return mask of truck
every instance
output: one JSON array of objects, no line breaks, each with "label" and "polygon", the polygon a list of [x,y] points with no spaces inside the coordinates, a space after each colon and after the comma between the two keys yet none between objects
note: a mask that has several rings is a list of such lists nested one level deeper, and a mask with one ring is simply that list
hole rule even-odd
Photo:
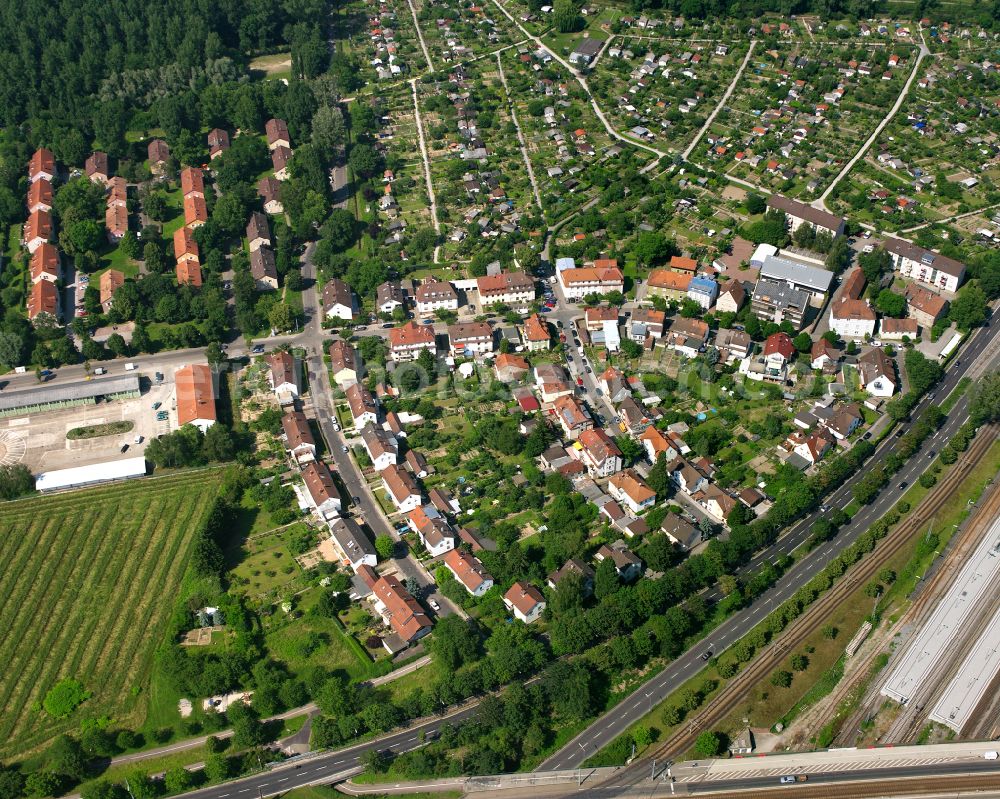
[{"label": "truck", "polygon": [[98,367],[94,369],[94,374],[100,376],[98,375],[103,375],[107,373],[106,369],[102,367]]},{"label": "truck", "polygon": [[133,362],[127,362],[124,367],[126,371],[133,371],[137,369],[137,365]]}]

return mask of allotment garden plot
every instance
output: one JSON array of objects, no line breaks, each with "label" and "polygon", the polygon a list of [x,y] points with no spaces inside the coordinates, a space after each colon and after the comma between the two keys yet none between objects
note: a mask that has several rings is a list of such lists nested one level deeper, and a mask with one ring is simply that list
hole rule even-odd
[{"label": "allotment garden plot", "polygon": [[508,18],[491,2],[472,4],[458,0],[424,0],[414,3],[422,33],[436,69],[447,69],[453,64],[475,58],[507,46],[524,38],[523,34],[515,29]]},{"label": "allotment garden plot", "polygon": [[1000,77],[990,59],[995,51],[981,48],[964,51],[959,59],[944,55],[926,60],[902,107],[852,175],[851,185],[840,191],[835,207],[839,211],[894,231],[1000,204],[997,186],[1000,170],[997,146],[1000,135],[1000,109],[996,101],[1000,91]]},{"label": "allotment garden plot", "polygon": [[564,68],[544,53],[524,48],[506,51],[501,57],[515,108],[523,133],[547,219],[551,223],[560,220],[597,195],[597,186],[604,187],[626,163],[645,164],[653,157],[649,152],[611,138],[597,117],[581,86],[569,76]]},{"label": "allotment garden plot", "polygon": [[427,68],[406,0],[365,0],[361,2],[352,2],[340,9],[334,19],[334,34],[341,52],[355,60],[360,69],[359,77],[367,83],[389,83],[410,77],[410,73],[419,74]]},{"label": "allotment garden plot", "polygon": [[647,36],[624,35],[615,37],[589,77],[588,82],[596,98],[618,130],[672,152],[682,152],[692,140],[731,83],[750,45],[745,40],[730,43],[679,39],[659,39]]},{"label": "allotment garden plot", "polygon": [[916,50],[909,44],[865,43],[859,40],[839,45],[806,43],[780,39],[760,43],[730,98],[692,154],[692,159],[703,165],[772,190],[808,201],[817,197],[866,140],[896,100],[912,68]]},{"label": "allotment garden plot", "polygon": [[[78,728],[83,709],[89,719],[105,715],[139,727],[145,718],[154,651],[161,641],[186,564],[192,540],[216,493],[218,471],[204,471],[9,503],[0,518],[0,657],[0,674],[0,758],[39,748],[59,732]],[[76,714],[65,720],[53,719],[38,707],[47,691],[63,678],[77,679],[92,696]]]},{"label": "allotment garden plot", "polygon": [[504,237],[519,238],[539,221],[523,159],[495,59],[484,59],[475,63],[456,66],[434,82],[424,81],[417,85],[442,235],[446,238],[442,256],[448,258],[488,250]]}]

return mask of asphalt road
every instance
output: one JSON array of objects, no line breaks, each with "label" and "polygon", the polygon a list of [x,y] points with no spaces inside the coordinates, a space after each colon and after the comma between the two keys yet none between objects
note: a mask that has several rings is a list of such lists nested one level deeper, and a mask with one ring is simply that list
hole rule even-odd
[{"label": "asphalt road", "polygon": [[[903,481],[912,485],[932,461],[927,454],[932,450],[938,451],[966,420],[968,399],[964,395],[949,414],[945,423],[935,435],[926,440],[921,448],[871,503],[858,512],[833,540],[818,548],[786,573],[772,589],[750,606],[732,616],[715,629],[704,642],[670,663],[658,674],[616,705],[539,766],[540,771],[574,768],[612,741],[662,701],[677,687],[706,667],[701,655],[708,651],[720,652],[737,641],[776,607],[791,596],[859,537],[871,524],[894,506],[902,493],[898,487]],[[977,330],[963,349],[959,361],[950,368],[935,394],[935,400],[925,397],[912,414],[915,419],[939,397],[943,401],[981,354],[994,361],[1000,353],[996,345],[997,325]],[[773,545],[755,556],[742,572],[753,573],[765,562],[772,562],[781,554],[790,552],[808,540],[812,524],[826,514],[816,511],[795,524]],[[895,434],[881,442],[864,469],[856,473],[824,500],[833,509],[844,509],[852,500],[851,489],[873,466],[885,459],[895,446]],[[720,599],[718,588],[706,594],[709,599]]]},{"label": "asphalt road", "polygon": [[[315,290],[308,288],[303,292],[304,332],[301,344],[306,350],[312,400],[323,436],[328,444],[327,461],[332,461],[349,494],[344,500],[350,502],[353,497],[359,498],[353,510],[363,518],[374,535],[387,534],[398,540],[399,536],[383,513],[349,451],[343,449],[350,446],[344,431],[335,431],[333,425],[335,415],[332,398],[333,392],[322,350],[325,335],[321,325],[321,310],[318,300],[319,285],[315,285]],[[441,609],[436,615],[449,615],[461,612],[452,602],[437,590],[437,586],[430,574],[417,561],[411,553],[407,552],[393,560],[403,579],[411,579],[421,586],[415,597],[427,604],[432,598]],[[315,284],[316,274],[309,247],[303,259],[303,278],[309,283]]]}]

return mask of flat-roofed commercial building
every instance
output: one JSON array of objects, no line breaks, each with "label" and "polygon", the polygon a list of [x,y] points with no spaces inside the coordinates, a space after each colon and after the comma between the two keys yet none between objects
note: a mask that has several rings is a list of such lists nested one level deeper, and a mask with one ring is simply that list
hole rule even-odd
[{"label": "flat-roofed commercial building", "polygon": [[0,393],[0,417],[23,415],[83,405],[94,405],[101,399],[121,399],[138,397],[140,393],[139,376],[130,374],[59,385],[42,385],[20,390],[6,390]]}]

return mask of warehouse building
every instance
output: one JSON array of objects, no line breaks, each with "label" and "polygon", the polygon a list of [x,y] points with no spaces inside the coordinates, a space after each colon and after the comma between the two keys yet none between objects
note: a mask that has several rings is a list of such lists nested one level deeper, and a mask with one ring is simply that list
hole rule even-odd
[{"label": "warehouse building", "polygon": [[3,391],[0,395],[0,417],[15,416],[57,410],[84,405],[93,405],[102,400],[110,400],[140,397],[140,383],[138,375],[130,374],[63,384],[50,385],[44,384],[25,389]]}]

